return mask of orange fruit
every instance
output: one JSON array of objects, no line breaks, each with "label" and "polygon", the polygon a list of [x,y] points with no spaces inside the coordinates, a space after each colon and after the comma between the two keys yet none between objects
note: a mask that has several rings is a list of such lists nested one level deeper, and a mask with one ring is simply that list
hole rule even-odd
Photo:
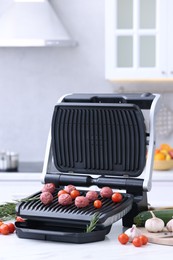
[{"label": "orange fruit", "polygon": [[166,150],[160,150],[160,152],[166,155],[168,154],[168,151]]},{"label": "orange fruit", "polygon": [[166,158],[165,154],[164,154],[160,152],[158,153],[156,153],[154,157],[154,160],[165,160]]},{"label": "orange fruit", "polygon": [[160,145],[160,149],[162,150],[166,150],[167,151],[171,150],[171,146],[168,144],[164,144],[164,143]]},{"label": "orange fruit", "polygon": [[158,149],[155,149],[155,154],[160,153],[160,149],[156,148]]}]

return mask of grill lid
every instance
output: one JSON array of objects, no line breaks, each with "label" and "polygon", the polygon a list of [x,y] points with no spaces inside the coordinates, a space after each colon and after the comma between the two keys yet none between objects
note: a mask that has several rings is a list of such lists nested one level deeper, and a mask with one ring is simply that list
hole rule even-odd
[{"label": "grill lid", "polygon": [[54,163],[57,169],[62,172],[70,172],[95,174],[119,176],[126,175],[135,177],[140,175],[146,163],[146,138],[144,118],[142,113],[138,106],[131,104],[103,104],[69,103],[61,103],[55,106],[52,122],[52,144]]}]

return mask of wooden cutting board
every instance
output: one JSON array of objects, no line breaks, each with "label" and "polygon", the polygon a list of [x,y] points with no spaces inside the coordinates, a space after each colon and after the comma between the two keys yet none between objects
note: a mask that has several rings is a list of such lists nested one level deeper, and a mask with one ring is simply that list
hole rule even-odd
[{"label": "wooden cutting board", "polygon": [[147,236],[150,243],[153,243],[162,245],[166,245],[173,246],[173,232],[169,232],[165,230],[166,231],[155,233],[148,232],[145,228],[139,228],[142,232],[143,234]]}]

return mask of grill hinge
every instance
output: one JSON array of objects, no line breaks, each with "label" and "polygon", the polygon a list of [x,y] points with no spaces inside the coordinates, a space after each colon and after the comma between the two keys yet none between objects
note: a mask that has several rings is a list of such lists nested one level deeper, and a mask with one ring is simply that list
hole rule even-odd
[{"label": "grill hinge", "polygon": [[67,174],[47,173],[45,177],[45,181],[46,183],[51,182],[55,183],[56,186],[64,186],[70,184],[72,184],[76,186],[89,187],[93,185],[95,185],[100,188],[106,186],[108,186],[114,189],[118,189],[125,190],[129,193],[134,194],[142,194],[143,190],[143,179],[135,178],[114,177],[106,176],[102,176],[95,178],[91,177],[91,176],[75,174]]}]

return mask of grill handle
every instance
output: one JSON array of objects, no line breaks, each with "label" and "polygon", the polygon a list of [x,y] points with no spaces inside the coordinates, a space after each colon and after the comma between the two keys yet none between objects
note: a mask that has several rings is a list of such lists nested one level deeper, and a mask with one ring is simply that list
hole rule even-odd
[{"label": "grill handle", "polygon": [[89,187],[93,185],[95,185],[100,188],[106,186],[108,186],[114,189],[123,189],[128,191],[128,193],[133,193],[137,194],[142,192],[143,190],[143,179],[135,178],[115,177],[117,178],[111,177],[101,176],[97,178],[92,178],[91,176],[87,176],[70,174],[65,174],[49,173],[51,174],[46,174],[45,179],[45,183],[54,182],[57,187],[60,186],[64,186],[70,184],[72,184],[76,186]]}]

